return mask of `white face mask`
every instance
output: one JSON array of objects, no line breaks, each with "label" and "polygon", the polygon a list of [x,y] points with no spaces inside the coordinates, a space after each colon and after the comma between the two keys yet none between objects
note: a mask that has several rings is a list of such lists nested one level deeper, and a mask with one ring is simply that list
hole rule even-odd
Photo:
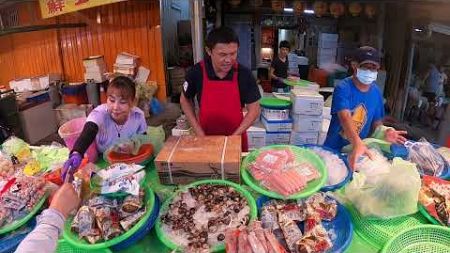
[{"label": "white face mask", "polygon": [[377,79],[377,76],[378,72],[376,71],[365,70],[358,68],[357,67],[357,71],[356,76],[358,80],[362,83],[366,85],[369,85]]}]

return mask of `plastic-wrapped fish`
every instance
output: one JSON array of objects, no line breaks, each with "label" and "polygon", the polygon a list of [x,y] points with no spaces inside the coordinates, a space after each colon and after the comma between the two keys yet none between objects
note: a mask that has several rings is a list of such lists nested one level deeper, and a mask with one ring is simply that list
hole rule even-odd
[{"label": "plastic-wrapped fish", "polygon": [[302,233],[297,224],[291,220],[282,220],[284,221],[280,221],[280,227],[282,231],[287,244],[288,248],[291,252],[295,252],[295,243],[302,238]]}]

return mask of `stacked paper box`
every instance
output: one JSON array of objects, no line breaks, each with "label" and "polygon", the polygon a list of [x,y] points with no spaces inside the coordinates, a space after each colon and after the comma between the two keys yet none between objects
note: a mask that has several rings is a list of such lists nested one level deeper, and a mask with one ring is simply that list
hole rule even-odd
[{"label": "stacked paper box", "polygon": [[319,140],[319,133],[322,126],[324,97],[317,92],[309,90],[291,90],[291,100],[293,103],[291,114],[293,121],[293,130],[290,137],[290,144],[294,145],[317,144]]},{"label": "stacked paper box", "polygon": [[61,76],[60,74],[52,73],[53,74],[49,74],[30,78],[27,78],[12,80],[9,83],[10,88],[17,92],[35,91],[44,90],[48,88],[50,84],[61,80]]},{"label": "stacked paper box", "polygon": [[337,34],[320,33],[318,42],[318,46],[317,61],[319,68],[323,68],[324,66],[328,64],[335,63],[336,61],[338,42],[338,34]]},{"label": "stacked paper box", "polygon": [[136,75],[136,70],[138,63],[138,61],[139,57],[125,52],[122,52],[117,55],[116,61],[114,65],[114,73],[117,73],[133,77]]},{"label": "stacked paper box", "polygon": [[257,123],[247,129],[248,147],[249,150],[253,150],[261,148],[265,146],[266,146],[266,131],[262,124],[261,123]]},{"label": "stacked paper box", "polygon": [[99,83],[104,82],[106,79],[105,73],[107,72],[106,63],[105,65],[104,57],[100,55],[101,56],[91,56],[87,58],[83,59],[83,65],[85,68],[85,72],[84,77],[86,82],[89,80],[94,80],[94,82]]}]

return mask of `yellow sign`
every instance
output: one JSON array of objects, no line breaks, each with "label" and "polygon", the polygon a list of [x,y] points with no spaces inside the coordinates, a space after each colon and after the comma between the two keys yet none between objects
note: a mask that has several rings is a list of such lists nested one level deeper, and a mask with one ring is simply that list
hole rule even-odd
[{"label": "yellow sign", "polygon": [[123,1],[125,0],[39,0],[41,12],[43,18],[48,18],[56,16],[63,14],[77,11],[98,6],[114,3]]}]

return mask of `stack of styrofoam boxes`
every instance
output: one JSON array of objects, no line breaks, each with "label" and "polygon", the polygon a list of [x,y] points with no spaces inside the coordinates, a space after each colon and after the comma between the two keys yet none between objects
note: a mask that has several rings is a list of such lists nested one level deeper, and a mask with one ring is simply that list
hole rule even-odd
[{"label": "stack of styrofoam boxes", "polygon": [[260,123],[262,122],[256,122],[254,125],[247,129],[248,147],[249,151],[261,148],[265,146],[266,146],[266,130],[262,124]]},{"label": "stack of styrofoam boxes", "polygon": [[51,74],[43,75],[30,78],[26,78],[13,80],[9,82],[9,85],[12,90],[13,88],[15,92],[17,92],[38,91],[47,89],[51,83],[62,80],[61,79],[61,75],[59,74],[53,73]]},{"label": "stack of styrofoam boxes", "polygon": [[291,92],[291,100],[293,104],[291,114],[294,121],[293,124],[293,130],[291,134],[290,143],[292,145],[318,144],[319,138],[319,133],[322,127],[324,98],[317,92],[313,90],[292,89]]},{"label": "stack of styrofoam boxes", "polygon": [[114,73],[118,73],[124,75],[134,78],[136,74],[136,68],[137,70],[139,56],[134,55],[124,52],[117,54],[115,65],[114,63]]},{"label": "stack of styrofoam boxes", "polygon": [[320,33],[318,43],[317,61],[317,65],[321,68],[326,68],[326,65],[331,64],[336,62],[337,51],[338,43],[338,34]]},{"label": "stack of styrofoam boxes", "polygon": [[276,108],[267,108],[263,107],[262,110],[261,121],[266,131],[266,145],[285,144],[289,144],[293,121],[290,115],[290,107],[280,108],[274,109]]},{"label": "stack of styrofoam boxes", "polygon": [[323,118],[322,123],[321,130],[319,133],[319,138],[318,143],[319,145],[323,145],[325,141],[327,135],[331,120],[331,107],[323,107],[323,111],[322,118]]},{"label": "stack of styrofoam boxes", "polygon": [[288,64],[289,62],[288,70],[288,74],[291,75],[299,76],[299,69],[298,67],[300,59],[298,55],[293,52],[292,52],[288,54]]},{"label": "stack of styrofoam boxes", "polygon": [[97,56],[90,56],[87,58],[83,59],[83,65],[85,68],[85,72],[84,77],[86,82],[88,82],[88,80],[94,80],[95,83],[101,83],[107,80],[105,74],[107,71],[106,65],[104,59],[105,58],[101,55]]}]

